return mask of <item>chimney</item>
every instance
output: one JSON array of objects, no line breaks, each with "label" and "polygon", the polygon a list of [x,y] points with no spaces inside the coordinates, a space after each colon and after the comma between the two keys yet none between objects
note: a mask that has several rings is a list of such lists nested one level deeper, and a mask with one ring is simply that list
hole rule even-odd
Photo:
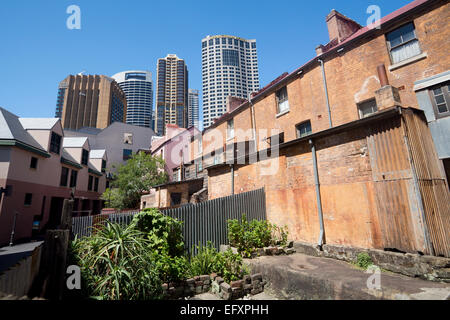
[{"label": "chimney", "polygon": [[391,86],[389,83],[386,72],[385,65],[381,64],[381,65],[377,66],[377,71],[380,82],[381,88],[375,91],[375,97],[378,110],[381,110],[394,107],[401,107],[402,105],[398,88]]},{"label": "chimney", "polygon": [[333,9],[330,13],[326,18],[330,41],[337,39],[338,43],[340,43],[346,39],[357,31],[363,27],[353,20],[343,15],[337,11]]},{"label": "chimney", "polygon": [[324,52],[324,46],[322,45],[318,45],[320,46],[317,46],[315,50],[316,50],[316,55],[319,56]]},{"label": "chimney", "polygon": [[242,104],[248,100],[236,97],[229,95],[226,99],[226,103],[227,113],[231,112]]}]

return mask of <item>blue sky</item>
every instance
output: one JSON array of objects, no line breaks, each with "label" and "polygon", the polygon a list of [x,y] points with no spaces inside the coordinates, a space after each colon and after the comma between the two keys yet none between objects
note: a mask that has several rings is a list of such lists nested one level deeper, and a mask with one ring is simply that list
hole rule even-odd
[{"label": "blue sky", "polygon": [[[315,46],[329,42],[325,19],[326,15],[334,8],[365,26],[369,16],[366,12],[369,5],[379,5],[382,17],[406,4],[411,0],[328,0],[314,1],[294,0],[290,1],[242,0],[186,0],[180,1],[130,0],[126,1],[88,0],[15,0],[2,2],[0,6],[0,106],[22,117],[54,117],[58,83],[68,75],[84,71],[88,74],[104,74],[110,76],[118,72],[131,69],[142,69],[151,71],[156,82],[155,72],[157,59],[173,52],[186,61],[189,72],[189,87],[201,90],[201,39],[207,35],[226,34],[257,40],[260,78],[260,85],[264,86],[285,71],[291,71],[315,56]],[[81,30],[70,30],[66,28],[67,7],[74,4],[81,8]]]}]

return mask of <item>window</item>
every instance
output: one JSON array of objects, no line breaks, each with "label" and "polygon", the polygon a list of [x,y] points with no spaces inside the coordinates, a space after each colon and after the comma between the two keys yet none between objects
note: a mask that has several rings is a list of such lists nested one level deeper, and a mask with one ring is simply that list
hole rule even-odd
[{"label": "window", "polygon": [[180,193],[171,193],[171,205],[173,206],[182,204],[181,203],[182,194]]},{"label": "window", "polygon": [[312,132],[311,123],[310,120],[307,121],[296,125],[297,138],[301,138],[309,135],[313,133]]},{"label": "window", "polygon": [[30,168],[34,169],[38,169],[37,168],[38,159],[34,157],[31,157]]},{"label": "window", "polygon": [[76,170],[72,170],[71,172],[70,183],[69,187],[72,188],[72,187],[76,187],[77,181],[77,172]]},{"label": "window", "polygon": [[102,160],[102,164],[101,171],[104,172],[106,171],[106,160]]},{"label": "window", "polygon": [[359,104],[358,105],[359,114],[361,119],[371,115],[376,112],[378,111],[375,98],[370,100],[366,101]]},{"label": "window", "polygon": [[25,196],[24,205],[27,206],[31,206],[32,202],[32,194],[30,193],[26,193]]},{"label": "window", "polygon": [[234,138],[234,119],[232,119],[227,122],[227,139],[231,139]]},{"label": "window", "polygon": [[429,90],[431,97],[432,102],[436,117],[439,118],[450,116],[450,82],[448,82],[443,85],[441,84],[438,86],[434,87]]},{"label": "window", "polygon": [[202,136],[201,136],[197,139],[198,153],[202,153],[203,150],[202,145]]},{"label": "window", "polygon": [[278,107],[278,114],[280,114],[288,111],[289,109],[289,105],[287,92],[287,88],[285,87],[283,87],[283,88],[277,91],[276,95]]},{"label": "window", "polygon": [[124,144],[128,144],[132,145],[133,143],[133,137],[132,133],[124,133]]},{"label": "window", "polygon": [[127,160],[131,158],[132,152],[132,150],[128,149],[123,149],[123,160]]},{"label": "window", "polygon": [[419,44],[419,42],[416,36],[414,24],[413,23],[409,23],[391,32],[386,35],[390,52],[392,63],[395,64],[420,54],[421,50]]},{"label": "window", "polygon": [[69,169],[65,167],[62,167],[61,174],[60,182],[60,186],[62,186],[66,187],[68,183],[68,179]]},{"label": "window", "polygon": [[239,66],[239,54],[237,50],[223,49],[222,52],[223,61],[223,65],[228,66]]},{"label": "window", "polygon": [[83,165],[87,165],[88,163],[89,153],[90,152],[84,149],[82,149],[82,155],[81,164]]},{"label": "window", "polygon": [[201,172],[203,169],[203,164],[201,159],[199,159],[197,165],[197,172]]},{"label": "window", "polygon": [[52,131],[50,147],[50,152],[52,152],[58,154],[60,153],[61,140],[61,136],[53,132]]},{"label": "window", "polygon": [[93,182],[93,176],[89,175],[88,182],[88,191],[91,191],[92,190]]},{"label": "window", "polygon": [[94,181],[94,191],[97,192],[98,192],[99,178],[96,177]]}]

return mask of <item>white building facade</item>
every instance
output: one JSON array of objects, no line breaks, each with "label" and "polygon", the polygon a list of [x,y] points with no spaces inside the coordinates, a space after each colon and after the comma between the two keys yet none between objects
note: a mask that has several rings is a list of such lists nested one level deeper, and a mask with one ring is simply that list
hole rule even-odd
[{"label": "white building facade", "polygon": [[238,37],[226,35],[218,35],[214,36],[208,36],[202,40],[202,84],[203,122],[204,128],[208,127],[218,118],[226,112],[226,98],[231,95],[237,97],[247,99],[250,94],[259,90],[259,76],[256,40],[248,40]]},{"label": "white building facade", "polygon": [[124,92],[127,100],[127,104],[126,123],[129,124],[144,127],[151,127],[152,121],[153,99],[153,88],[152,75],[149,71],[129,70],[131,71],[126,71],[115,74],[112,78],[116,81]]},{"label": "white building facade", "polygon": [[189,89],[188,92],[188,127],[194,126],[199,129],[199,90]]}]

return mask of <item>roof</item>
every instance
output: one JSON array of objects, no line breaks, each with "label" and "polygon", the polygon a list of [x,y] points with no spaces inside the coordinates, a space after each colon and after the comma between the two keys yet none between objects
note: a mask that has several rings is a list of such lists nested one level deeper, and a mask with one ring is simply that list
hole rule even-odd
[{"label": "roof", "polygon": [[[423,5],[436,1],[434,0],[416,0],[376,21],[369,25],[360,29],[340,43],[333,43],[333,40],[323,47],[327,48],[322,54],[313,58],[292,72],[286,75],[282,75],[260,90],[256,94],[252,96],[251,101],[261,97],[282,83],[286,82],[296,76],[305,68],[314,63],[318,63],[318,60],[329,54],[354,41],[360,39],[377,30],[376,26],[380,25],[382,27],[389,23],[391,23]],[[224,115],[216,120],[212,125],[202,131],[204,131],[213,128],[221,123],[231,115],[237,113],[250,105],[248,100],[229,113]]]},{"label": "roof", "polygon": [[83,147],[83,146],[88,139],[87,137],[64,137],[63,142],[63,148],[79,148]]},{"label": "roof", "polygon": [[104,149],[98,149],[96,150],[91,150],[89,156],[92,159],[102,159],[104,156],[106,152],[106,150]]},{"label": "roof", "polygon": [[19,118],[19,120],[25,130],[51,130],[60,119],[58,118]]},{"label": "roof", "polygon": [[0,140],[14,140],[19,141],[25,144],[45,152],[42,148],[37,142],[24,128],[19,120],[19,117],[4,109],[0,107]]}]

